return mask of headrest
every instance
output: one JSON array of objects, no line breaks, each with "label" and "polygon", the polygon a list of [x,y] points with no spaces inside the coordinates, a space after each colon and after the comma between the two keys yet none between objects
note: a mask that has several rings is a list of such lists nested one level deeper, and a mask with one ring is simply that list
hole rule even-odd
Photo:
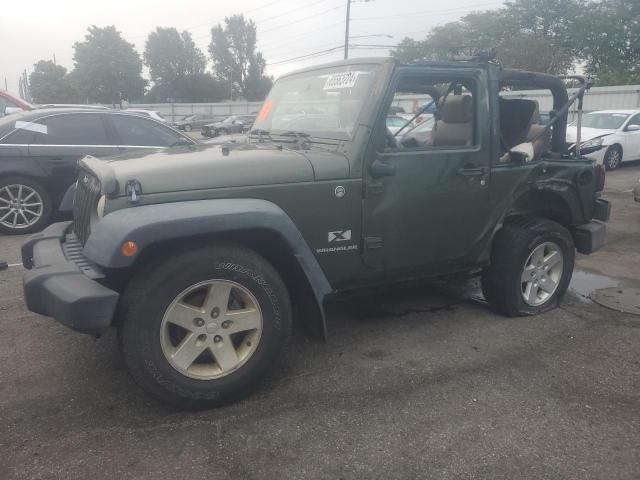
[{"label": "headrest", "polygon": [[440,102],[440,109],[439,113],[441,121],[448,123],[468,123],[472,121],[473,105],[472,97],[469,95],[449,95]]}]

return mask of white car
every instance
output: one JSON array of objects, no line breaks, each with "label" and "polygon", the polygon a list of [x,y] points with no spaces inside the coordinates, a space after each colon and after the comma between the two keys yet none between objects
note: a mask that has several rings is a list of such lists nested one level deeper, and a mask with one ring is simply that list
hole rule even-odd
[{"label": "white car", "polygon": [[122,111],[125,112],[149,117],[160,122],[167,123],[167,121],[159,112],[150,110],[140,109],[127,109]]},{"label": "white car", "polygon": [[[612,170],[620,166],[623,161],[640,160],[640,109],[634,110],[610,110],[593,112],[583,115],[581,141],[581,146],[585,148],[597,146],[603,146],[599,151],[587,155],[588,158],[592,158],[603,164],[607,170]],[[568,143],[574,144],[576,140],[576,126],[575,122],[567,127],[567,134],[566,138]]]}]

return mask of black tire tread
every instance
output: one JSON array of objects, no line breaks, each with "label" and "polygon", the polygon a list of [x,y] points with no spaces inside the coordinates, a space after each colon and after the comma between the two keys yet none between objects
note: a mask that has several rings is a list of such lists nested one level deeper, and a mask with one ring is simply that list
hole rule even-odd
[{"label": "black tire tread", "polygon": [[556,234],[566,243],[571,257],[568,262],[573,265],[574,246],[571,234],[565,227],[549,219],[536,217],[521,217],[510,223],[506,224],[495,236],[491,255],[491,265],[482,272],[482,288],[485,298],[496,311],[507,316],[522,316],[538,314],[552,309],[556,307],[566,291],[571,275],[570,271],[568,280],[564,274],[562,282],[550,302],[546,303],[539,307],[523,306],[513,292],[513,275],[519,275],[524,261],[522,252],[528,252],[531,242],[542,235],[552,233]]},{"label": "black tire tread", "polygon": [[[271,264],[258,254],[246,248],[231,244],[219,244],[214,246],[204,247],[171,257],[161,263],[150,262],[140,268],[130,281],[120,300],[118,311],[118,341],[121,352],[131,374],[138,385],[157,399],[180,409],[199,410],[224,405],[239,398],[258,386],[267,376],[267,369],[273,370],[274,366],[285,357],[285,351],[291,335],[291,304],[286,287],[280,276]],[[145,362],[135,341],[133,319],[140,314],[140,308],[153,296],[152,285],[171,276],[173,272],[185,265],[202,263],[204,258],[212,259],[218,257],[239,265],[254,266],[273,287],[282,301],[283,313],[283,336],[282,347],[270,365],[264,365],[261,371],[255,372],[251,375],[251,380],[244,387],[232,392],[209,398],[195,398],[169,385],[158,383],[145,367]]]}]

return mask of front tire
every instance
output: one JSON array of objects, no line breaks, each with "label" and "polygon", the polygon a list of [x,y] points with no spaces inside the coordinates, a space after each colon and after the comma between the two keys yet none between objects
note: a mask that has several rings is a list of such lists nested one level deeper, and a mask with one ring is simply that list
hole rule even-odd
[{"label": "front tire", "polygon": [[188,132],[192,131],[192,126],[190,124],[186,124],[184,127],[184,129],[187,133]]},{"label": "front tire", "polygon": [[142,388],[159,400],[179,408],[200,409],[222,405],[241,397],[257,386],[279,357],[286,345],[291,329],[291,307],[286,287],[275,269],[263,258],[251,250],[232,244],[197,249],[143,269],[133,278],[121,302],[119,338],[125,361],[133,377]]},{"label": "front tire", "polygon": [[620,147],[616,145],[608,147],[605,153],[603,161],[606,170],[614,170],[619,167],[622,162],[622,151]]},{"label": "front tire", "polygon": [[0,232],[11,235],[32,233],[41,231],[49,222],[53,210],[51,200],[46,190],[40,183],[25,177],[8,177],[0,181]]},{"label": "front tire", "polygon": [[491,256],[491,265],[482,272],[482,288],[484,296],[492,307],[500,313],[509,316],[519,316],[539,314],[556,308],[566,293],[573,272],[575,255],[573,240],[568,230],[556,222],[539,218],[529,218],[513,224],[507,224],[496,234]]}]

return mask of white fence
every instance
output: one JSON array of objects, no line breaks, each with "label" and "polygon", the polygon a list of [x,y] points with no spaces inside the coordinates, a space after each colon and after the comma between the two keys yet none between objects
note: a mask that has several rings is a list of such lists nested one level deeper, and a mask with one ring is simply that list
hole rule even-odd
[{"label": "white fence", "polygon": [[201,114],[214,116],[221,115],[249,114],[258,112],[263,102],[227,102],[225,103],[170,103],[148,104],[130,104],[127,108],[135,108],[159,111],[158,112],[169,121],[175,121],[192,114]]},{"label": "white fence", "polygon": [[[587,112],[599,110],[616,109],[640,109],[640,85],[628,85],[626,86],[614,86],[592,87],[585,96],[583,104],[583,110]],[[513,98],[525,98],[538,101],[540,111],[548,111],[552,109],[553,105],[553,98],[549,90],[523,90],[519,91],[504,92],[502,95]],[[400,96],[394,104],[401,106],[408,112],[414,111],[415,107],[431,99],[428,97],[408,96]],[[577,108],[577,101],[573,106],[570,112],[570,121]],[[569,97],[576,93],[578,89],[568,89]]]},{"label": "white fence", "polygon": [[[140,108],[158,111],[171,122],[191,114],[220,115],[247,114],[258,112],[262,102],[227,102],[225,103],[173,103],[151,104],[131,104],[128,108]],[[627,109],[640,108],[640,85],[628,85],[626,86],[613,86],[593,87],[586,95],[584,101],[584,111],[591,111],[609,109]],[[527,91],[505,92],[506,96],[518,98],[527,98],[537,100],[541,111],[552,110],[552,98],[550,92],[546,90],[525,90]],[[429,97],[411,96],[402,96],[395,103],[402,106],[407,112],[411,112],[416,105],[421,105]],[[569,95],[575,94],[576,89],[569,89]]]}]

